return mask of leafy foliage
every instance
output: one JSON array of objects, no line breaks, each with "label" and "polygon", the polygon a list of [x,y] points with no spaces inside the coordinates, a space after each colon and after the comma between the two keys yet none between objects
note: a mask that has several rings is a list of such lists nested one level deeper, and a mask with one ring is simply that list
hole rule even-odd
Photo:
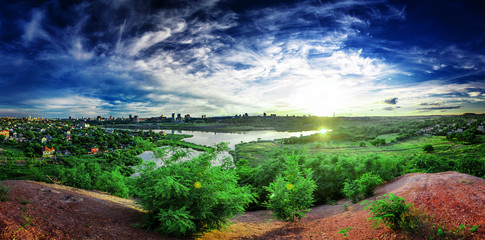
[{"label": "leafy foliage", "polygon": [[430,144],[428,144],[423,147],[423,151],[427,152],[428,153],[434,152],[434,147]]},{"label": "leafy foliage", "polygon": [[343,238],[346,238],[348,237],[347,233],[352,229],[353,229],[353,227],[350,227],[346,228],[339,228],[339,231],[336,233],[341,234],[345,237]]},{"label": "leafy foliage", "polygon": [[355,203],[365,198],[372,196],[376,187],[380,185],[384,181],[380,177],[369,172],[367,172],[357,179],[351,182],[345,182],[343,190],[344,195],[354,203]]},{"label": "leafy foliage", "polygon": [[9,187],[5,186],[0,182],[0,202],[8,201],[9,197],[8,195]]},{"label": "leafy foliage", "polygon": [[364,202],[362,204],[369,204],[363,208],[366,209],[370,209],[372,217],[367,220],[374,220],[374,229],[383,221],[390,229],[395,230],[402,228],[404,223],[407,221],[408,214],[412,206],[412,203],[406,203],[403,197],[400,198],[392,193],[387,193],[382,197],[378,197],[376,201]]},{"label": "leafy foliage", "polygon": [[269,200],[267,204],[269,209],[273,210],[273,214],[277,219],[287,221],[294,221],[303,218],[314,201],[313,197],[313,193],[316,188],[315,182],[312,178],[312,173],[311,169],[300,170],[298,162],[299,155],[291,155],[286,157],[285,166],[286,169],[283,174],[278,176],[267,188],[269,192]]},{"label": "leafy foliage", "polygon": [[[228,218],[244,211],[244,207],[254,199],[250,192],[248,187],[238,187],[236,171],[230,167],[229,161],[220,166],[212,166],[211,162],[221,150],[219,149],[215,152],[203,153],[189,161],[183,162],[176,158],[163,158],[163,166],[155,169],[154,165],[145,167],[135,182],[136,195],[140,198],[140,203],[147,212],[144,217],[144,226],[161,232],[165,234],[179,236],[197,234],[210,229],[217,229],[228,223]],[[176,154],[173,156],[181,156]]]}]

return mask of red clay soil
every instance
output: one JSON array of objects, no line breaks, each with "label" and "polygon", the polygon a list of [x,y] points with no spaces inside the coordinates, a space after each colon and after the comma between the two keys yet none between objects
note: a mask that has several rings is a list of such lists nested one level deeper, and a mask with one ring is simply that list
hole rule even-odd
[{"label": "red clay soil", "polygon": [[5,202],[0,202],[0,239],[117,239],[162,239],[159,234],[137,228],[134,224],[139,223],[142,213],[133,203],[132,201],[111,196],[106,194],[66,187],[58,185],[24,181],[12,181],[8,180],[1,183],[11,188],[8,193],[10,199]]},{"label": "red clay soil", "polygon": [[[324,205],[315,207],[308,213],[307,217],[296,223],[287,223],[269,220],[270,211],[250,212],[233,220],[233,224],[225,230],[211,232],[204,235],[204,239],[417,239],[416,235],[409,238],[404,232],[392,231],[382,225],[374,230],[370,221],[366,221],[370,216],[369,211],[363,210],[363,206],[358,203],[353,205],[348,201],[343,200],[334,205]],[[429,215],[433,215],[435,220],[433,222],[450,230],[456,230],[460,224],[467,225],[468,230],[474,225],[480,225],[477,231],[468,235],[467,239],[485,239],[485,179],[455,172],[445,172],[433,174],[418,173],[402,176],[376,189],[376,196],[366,200],[373,200],[378,196],[391,192],[414,204],[414,206],[425,211]],[[347,233],[348,238],[338,233],[340,229],[352,227]]]},{"label": "red clay soil", "polygon": [[[3,184],[10,187],[10,201],[0,203],[0,239],[167,239],[156,233],[143,230],[133,226],[140,222],[141,212],[131,200],[122,199],[95,192],[80,190],[57,185],[24,181],[3,181]],[[342,228],[353,227],[347,234],[349,239],[412,239],[402,232],[390,230],[382,225],[374,231],[368,219],[371,215],[359,204],[353,204],[343,199],[335,205],[323,205],[312,208],[307,217],[296,223],[289,223],[272,220],[269,211],[260,211],[248,212],[232,220],[233,224],[222,230],[214,231],[205,234],[201,239],[344,239],[344,235],[336,233]],[[436,223],[449,229],[454,229],[461,224],[470,226],[481,225],[477,232],[471,233],[467,239],[485,239],[485,179],[453,172],[431,174],[409,174],[398,178],[376,189],[376,196],[391,192],[404,198],[429,214],[433,214]]]}]

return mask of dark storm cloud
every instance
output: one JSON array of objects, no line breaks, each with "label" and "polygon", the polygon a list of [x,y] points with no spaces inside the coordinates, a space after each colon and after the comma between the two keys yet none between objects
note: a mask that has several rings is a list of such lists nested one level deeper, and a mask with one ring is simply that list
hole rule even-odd
[{"label": "dark storm cloud", "polygon": [[389,104],[396,105],[398,102],[398,98],[396,97],[394,98],[384,100],[384,103]]}]

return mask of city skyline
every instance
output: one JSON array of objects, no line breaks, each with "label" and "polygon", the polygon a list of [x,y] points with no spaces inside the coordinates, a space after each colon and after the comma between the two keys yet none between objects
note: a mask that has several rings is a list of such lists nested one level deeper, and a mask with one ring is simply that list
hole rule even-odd
[{"label": "city skyline", "polygon": [[47,1],[7,1],[0,11],[0,87],[0,116],[53,118],[139,115],[143,118],[178,112],[198,116],[231,116],[238,114],[260,115],[264,112],[280,115],[351,116],[386,116],[441,115],[485,112],[485,15],[485,5],[476,1],[293,1],[220,1],[216,0],[194,1],[69,1],[51,0]]}]

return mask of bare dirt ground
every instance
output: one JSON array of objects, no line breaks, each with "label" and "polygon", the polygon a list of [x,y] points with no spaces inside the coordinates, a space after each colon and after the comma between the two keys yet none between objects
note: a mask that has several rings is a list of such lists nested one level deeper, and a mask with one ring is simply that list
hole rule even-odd
[{"label": "bare dirt ground", "polygon": [[0,202],[0,239],[162,239],[158,233],[146,231],[138,228],[134,225],[139,223],[142,213],[135,205],[133,201],[95,192],[82,190],[58,185],[25,181],[3,181],[3,185],[9,186],[9,201]]},{"label": "bare dirt ground", "polygon": [[[0,203],[0,239],[165,239],[160,234],[140,229],[135,226],[140,220],[142,213],[132,200],[122,199],[101,193],[76,189],[57,185],[24,181],[3,181],[3,184],[10,187],[9,195],[10,201]],[[258,211],[248,212],[231,220],[233,224],[224,229],[203,234],[202,239],[344,239],[344,235],[336,233],[342,228],[353,227],[347,234],[349,239],[410,239],[404,232],[392,231],[382,226],[374,230],[367,219],[371,215],[359,204],[352,204],[348,201],[342,200],[335,205],[323,205],[312,208],[307,217],[296,223],[286,223],[272,219],[269,211]],[[406,199],[433,216],[438,225],[452,229],[461,224],[470,226],[482,225],[477,231],[469,235],[469,239],[485,239],[485,179],[454,172],[431,174],[409,174],[398,178],[376,189],[376,196],[391,192]]]},{"label": "bare dirt ground", "polygon": [[[403,232],[392,231],[383,226],[373,230],[371,223],[367,220],[370,216],[369,211],[363,210],[363,206],[359,204],[351,204],[350,201],[343,200],[334,205],[324,205],[315,207],[308,213],[307,217],[296,223],[287,223],[271,220],[269,211],[249,212],[233,220],[234,224],[223,230],[206,233],[202,239],[345,239],[343,235],[338,233],[340,229],[353,227],[347,234],[348,239],[412,239]],[[418,173],[402,176],[376,189],[376,196],[366,200],[374,200],[378,196],[390,192],[405,198],[406,201],[411,202],[418,208],[424,210],[429,214],[433,215],[436,223],[451,230],[456,228],[461,224],[470,226],[477,225],[482,226],[475,232],[470,234],[469,239],[485,239],[485,179],[455,172],[446,172],[433,174]]]}]

